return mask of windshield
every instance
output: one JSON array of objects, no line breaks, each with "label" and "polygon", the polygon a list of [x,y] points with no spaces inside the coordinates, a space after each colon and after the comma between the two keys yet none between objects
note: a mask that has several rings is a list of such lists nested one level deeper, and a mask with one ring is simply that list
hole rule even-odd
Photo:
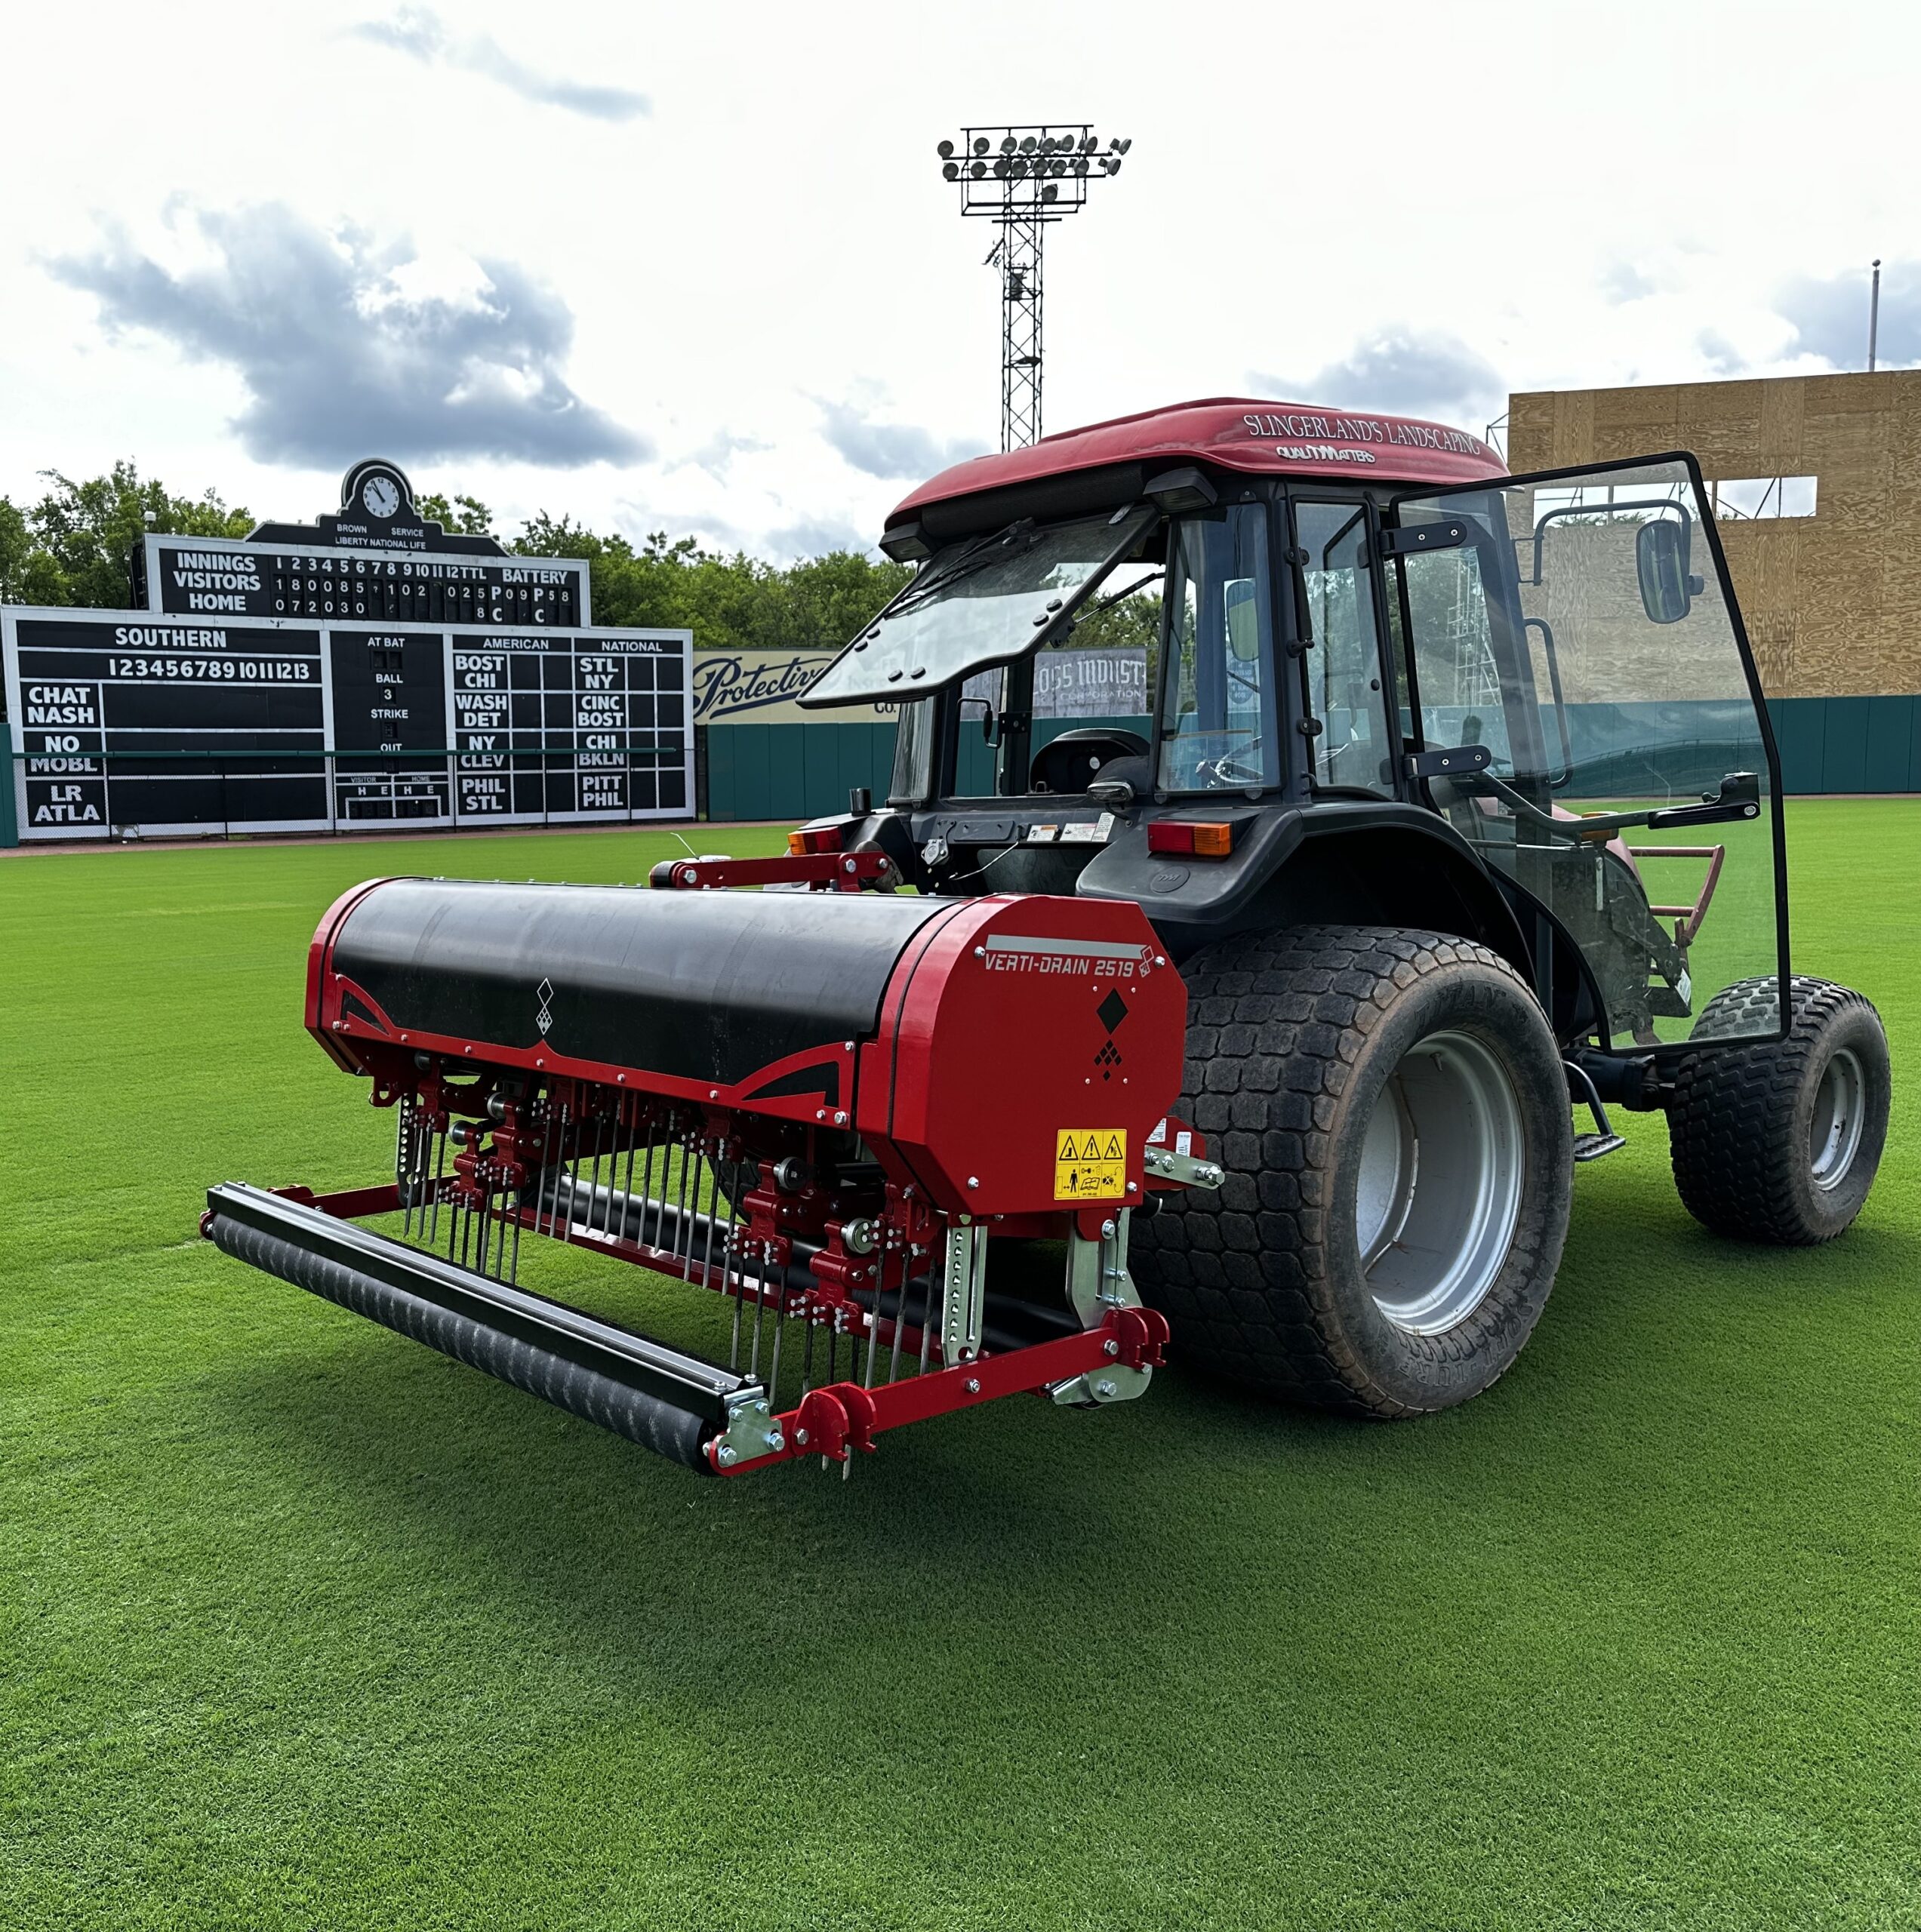
[{"label": "windshield", "polygon": [[1158,515],[1150,505],[1125,507],[1110,515],[1050,527],[1015,525],[986,540],[954,544],[935,555],[898,600],[831,665],[801,700],[808,706],[901,698],[944,685],[978,669],[1018,657],[1048,637],[1117,561],[1132,550]]}]

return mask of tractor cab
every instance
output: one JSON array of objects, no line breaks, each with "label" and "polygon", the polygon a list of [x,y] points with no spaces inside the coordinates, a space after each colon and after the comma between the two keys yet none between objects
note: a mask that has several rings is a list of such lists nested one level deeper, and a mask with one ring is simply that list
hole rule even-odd
[{"label": "tractor cab", "polygon": [[[890,518],[882,547],[921,568],[802,700],[894,705],[900,720],[888,812],[870,827],[924,891],[1039,892],[1138,901],[1178,958],[1238,932],[1317,918],[1419,922],[1472,933],[1525,971],[1564,1044],[1642,1055],[1686,1044],[1707,1000],[1735,983],[1759,988],[1741,1001],[1738,1035],[1775,1037],[1785,958],[1777,758],[1698,471],[1685,455],[1515,479],[1479,440],[1440,425],[1233,400],[1187,405],[1077,432],[953,469],[916,492]],[[1089,645],[1121,644],[1146,658],[1145,707],[1088,724],[1037,718],[1035,694]]]}]

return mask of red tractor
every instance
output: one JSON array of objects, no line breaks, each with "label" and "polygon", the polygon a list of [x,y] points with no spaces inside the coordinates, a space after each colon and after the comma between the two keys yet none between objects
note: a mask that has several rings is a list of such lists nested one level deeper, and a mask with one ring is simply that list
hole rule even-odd
[{"label": "red tractor", "polygon": [[[897,704],[900,723],[889,795],[796,832],[786,860],[670,861],[643,891],[390,881],[348,896],[316,937],[308,1025],[399,1115],[396,1180],[329,1199],[232,1186],[211,1190],[206,1231],[232,1252],[703,1469],[728,1473],[816,1451],[841,1460],[899,1423],[1018,1390],[1094,1408],[1141,1392],[1164,1352],[1267,1391],[1375,1417],[1412,1416],[1476,1395],[1513,1361],[1547,1302],[1567,1229],[1574,1166],[1618,1148],[1606,1109],[1665,1110],[1682,1201],[1716,1232],[1780,1244],[1825,1241],[1850,1225],[1874,1179],[1889,1120],[1889,1057],[1876,1011],[1859,993],[1790,971],[1779,758],[1698,469],[1684,454],[1516,478],[1473,436],[1390,417],[1242,400],[1197,402],[1099,425],[948,470],[889,518],[882,547],[920,568],[807,694],[810,706]],[[522,1233],[589,1247],[713,1289],[730,1303],[726,1368],[519,1288]],[[1150,641],[1152,718],[1041,737],[1033,714],[1037,660],[1124,620]],[[399,1212],[400,1238],[350,1224]]]}]

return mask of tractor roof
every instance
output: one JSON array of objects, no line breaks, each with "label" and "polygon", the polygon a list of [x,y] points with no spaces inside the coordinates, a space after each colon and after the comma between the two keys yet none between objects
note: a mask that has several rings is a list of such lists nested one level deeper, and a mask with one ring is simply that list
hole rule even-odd
[{"label": "tractor roof", "polygon": [[1141,464],[1153,471],[1195,462],[1263,475],[1284,475],[1414,485],[1469,484],[1506,474],[1500,455],[1481,439],[1458,429],[1418,420],[1292,402],[1216,397],[1177,404],[1057,433],[1029,447],[956,464],[919,487],[890,513],[889,527],[917,516],[930,506],[989,492],[999,493],[1081,472]]}]

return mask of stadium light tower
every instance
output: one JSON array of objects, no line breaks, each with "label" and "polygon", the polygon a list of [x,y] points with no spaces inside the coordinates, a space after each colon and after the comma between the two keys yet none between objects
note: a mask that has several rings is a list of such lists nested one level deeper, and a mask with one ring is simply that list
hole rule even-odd
[{"label": "stadium light tower", "polygon": [[1054,124],[963,128],[958,142],[944,138],[937,144],[944,179],[960,185],[963,216],[990,218],[1000,223],[1000,237],[986,260],[1000,272],[1002,284],[1002,451],[1033,444],[1042,435],[1043,248],[1045,227],[1084,207],[1090,182],[1117,174],[1131,140],[1121,138],[1104,145],[1088,124]]}]

